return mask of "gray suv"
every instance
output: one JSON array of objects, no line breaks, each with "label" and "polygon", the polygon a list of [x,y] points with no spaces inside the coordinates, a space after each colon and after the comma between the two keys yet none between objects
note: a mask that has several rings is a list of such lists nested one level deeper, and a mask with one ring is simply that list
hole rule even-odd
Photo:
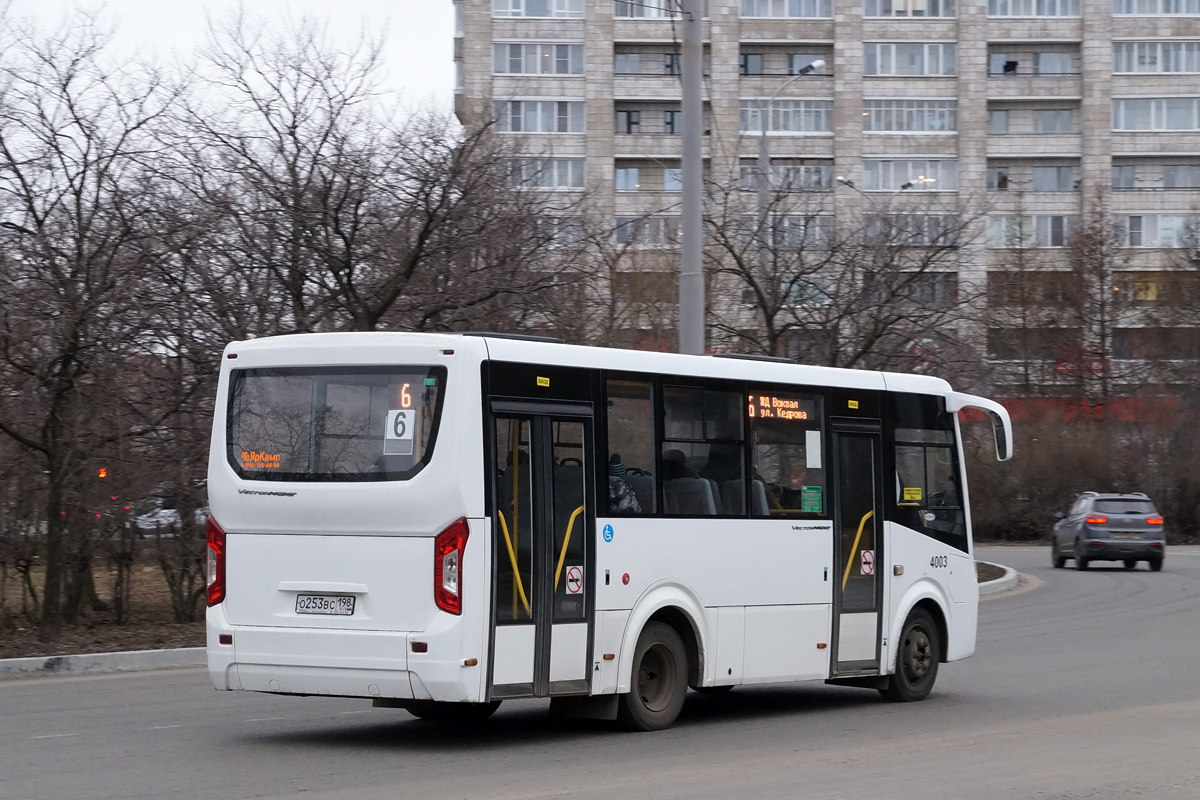
[{"label": "gray suv", "polygon": [[1052,563],[1055,568],[1062,568],[1068,558],[1074,558],[1076,569],[1085,570],[1091,561],[1122,561],[1126,569],[1134,569],[1139,560],[1146,560],[1152,572],[1161,570],[1165,553],[1164,521],[1147,495],[1143,493],[1121,494],[1105,494],[1086,492],[1078,497],[1069,511],[1055,514],[1058,521],[1053,527],[1051,542]]}]

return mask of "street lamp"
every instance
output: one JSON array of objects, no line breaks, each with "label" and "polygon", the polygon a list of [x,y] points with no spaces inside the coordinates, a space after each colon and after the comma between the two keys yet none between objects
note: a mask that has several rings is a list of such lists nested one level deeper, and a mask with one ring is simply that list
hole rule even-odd
[{"label": "street lamp", "polygon": [[823,68],[825,64],[824,60],[818,59],[800,69],[777,89],[767,102],[767,107],[765,113],[761,97],[756,100],[759,112],[760,132],[757,162],[758,184],[758,196],[760,225],[765,226],[769,201],[770,165],[768,137],[768,117],[771,107],[782,91],[797,80]]},{"label": "street lamp", "polygon": [[768,131],[768,119],[771,107],[782,91],[799,79],[825,67],[825,60],[817,59],[800,69],[777,89],[769,99],[765,111],[760,97],[756,99],[759,115],[760,133],[756,168],[757,176],[758,224],[761,241],[759,256],[760,269],[765,273],[769,256],[767,240],[771,176]]}]

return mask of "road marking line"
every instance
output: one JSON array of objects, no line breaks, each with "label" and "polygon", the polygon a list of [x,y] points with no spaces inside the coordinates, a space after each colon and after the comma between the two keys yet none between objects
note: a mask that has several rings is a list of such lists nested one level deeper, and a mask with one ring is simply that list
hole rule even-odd
[{"label": "road marking line", "polygon": [[245,722],[249,722],[276,721],[288,719],[285,717],[268,717],[266,718],[256,718],[245,720]]},{"label": "road marking line", "polygon": [[146,729],[148,730],[158,730],[173,729],[183,727],[180,725],[177,724],[173,725],[153,726]]},{"label": "road marking line", "polygon": [[72,737],[80,734],[74,733],[62,733],[58,734],[40,735],[31,738],[36,739],[48,739],[57,738]]},{"label": "road marking line", "polygon": [[351,715],[358,714],[371,713],[372,709],[367,709],[363,710],[359,710],[339,712],[340,715]]}]

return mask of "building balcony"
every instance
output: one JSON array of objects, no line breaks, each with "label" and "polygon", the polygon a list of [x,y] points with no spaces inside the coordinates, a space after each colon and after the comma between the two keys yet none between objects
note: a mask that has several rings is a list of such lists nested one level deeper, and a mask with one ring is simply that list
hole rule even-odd
[{"label": "building balcony", "polygon": [[1066,157],[1077,158],[1081,156],[1082,147],[1081,136],[1077,134],[1006,134],[988,136],[988,157]]},{"label": "building balcony", "polygon": [[1193,156],[1200,152],[1200,131],[1113,131],[1112,136],[1112,156],[1139,155],[1170,155]]},{"label": "building balcony", "polygon": [[678,101],[681,97],[680,76],[662,73],[645,73],[641,74],[614,74],[612,96],[614,100],[661,99],[672,99]]},{"label": "building balcony", "polygon": [[1077,73],[1070,74],[1041,75],[1019,74],[991,74],[988,79],[987,96],[989,100],[1032,99],[1066,99],[1079,100],[1082,95],[1082,87],[1081,76]]},{"label": "building balcony", "polygon": [[768,18],[748,18],[744,17],[739,20],[739,38],[744,43],[785,43],[792,45],[799,43],[832,43],[835,38],[835,25],[833,19],[823,18],[790,18],[786,19]]}]

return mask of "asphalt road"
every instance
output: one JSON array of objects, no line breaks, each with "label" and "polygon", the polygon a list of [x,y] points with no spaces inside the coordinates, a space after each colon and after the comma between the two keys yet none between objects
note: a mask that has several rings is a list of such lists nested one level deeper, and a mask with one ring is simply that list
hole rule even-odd
[{"label": "asphalt road", "polygon": [[983,600],[977,655],[962,663],[944,665],[932,697],[920,704],[884,704],[875,692],[807,684],[738,689],[722,697],[691,696],[677,727],[659,734],[618,733],[599,723],[550,720],[541,701],[509,702],[483,730],[461,735],[438,730],[397,710],[371,709],[365,701],[289,698],[213,692],[200,670],[99,677],[25,679],[0,683],[0,798],[309,798],[830,798],[1157,798],[1200,798],[1200,695],[1194,675],[1200,654],[1200,549],[1170,550],[1163,573],[1098,566],[1084,572],[1051,569],[1046,549],[996,548],[981,553],[1034,577],[1033,587]]}]

